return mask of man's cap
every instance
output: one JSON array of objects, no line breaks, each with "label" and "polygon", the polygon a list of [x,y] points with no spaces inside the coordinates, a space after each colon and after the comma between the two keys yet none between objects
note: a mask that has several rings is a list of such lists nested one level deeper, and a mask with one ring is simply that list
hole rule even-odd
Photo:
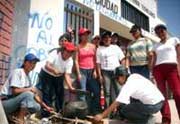
[{"label": "man's cap", "polygon": [[34,61],[39,62],[41,60],[34,55],[35,54],[29,53],[25,56],[24,61]]},{"label": "man's cap", "polygon": [[70,34],[68,33],[64,33],[64,34],[60,36],[59,41],[63,40],[67,40],[67,41],[71,42],[72,38]]},{"label": "man's cap", "polygon": [[129,75],[127,68],[124,66],[120,66],[116,68],[115,71],[115,77],[121,76],[125,76]]},{"label": "man's cap", "polygon": [[80,36],[86,33],[90,34],[92,32],[88,29],[86,28],[82,28],[82,26],[79,30],[79,33],[78,33]]},{"label": "man's cap", "polygon": [[132,33],[139,31],[137,30],[141,31],[141,27],[135,24],[135,25],[132,26],[129,32]]},{"label": "man's cap", "polygon": [[162,24],[157,24],[159,25],[155,26],[154,31],[156,32],[160,29],[162,29],[167,30],[166,26]]},{"label": "man's cap", "polygon": [[64,42],[62,47],[68,51],[70,52],[74,52],[76,49],[75,45],[73,43],[69,42]]},{"label": "man's cap", "polygon": [[112,33],[109,31],[104,31],[101,36],[102,40],[105,36],[110,36],[111,38]]}]

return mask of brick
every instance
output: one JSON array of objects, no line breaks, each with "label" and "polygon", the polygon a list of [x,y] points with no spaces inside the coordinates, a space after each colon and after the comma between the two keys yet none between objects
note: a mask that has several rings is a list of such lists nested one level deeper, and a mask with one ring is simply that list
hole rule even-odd
[{"label": "brick", "polygon": [[13,19],[13,13],[8,10],[1,2],[0,4],[0,10],[7,16],[11,19]]},{"label": "brick", "polygon": [[3,18],[3,22],[4,22],[10,26],[13,26],[13,20],[9,18],[5,15]]},{"label": "brick", "polygon": [[11,43],[10,40],[3,37],[2,38],[2,42],[1,40],[0,45],[6,46],[7,47],[11,47]]},{"label": "brick", "polygon": [[3,29],[9,33],[11,34],[12,32],[12,27],[8,25],[8,24],[3,21],[2,26],[1,25],[2,29]]},{"label": "brick", "polygon": [[6,0],[0,0],[0,3],[6,7],[10,12],[13,12],[14,7],[15,6]]},{"label": "brick", "polygon": [[1,28],[0,34],[1,38],[4,37],[8,39],[10,36],[11,38],[11,34],[6,31],[2,29]]},{"label": "brick", "polygon": [[0,52],[6,54],[4,55],[9,55],[10,53],[10,48],[6,47],[2,45],[0,45]]},{"label": "brick", "polygon": [[14,8],[15,1],[16,0],[5,0],[9,2],[9,4],[11,4]]}]

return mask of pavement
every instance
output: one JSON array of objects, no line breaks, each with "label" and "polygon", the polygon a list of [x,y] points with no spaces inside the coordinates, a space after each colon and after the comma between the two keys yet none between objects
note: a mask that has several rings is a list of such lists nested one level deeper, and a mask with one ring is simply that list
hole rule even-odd
[{"label": "pavement", "polygon": [[[180,122],[177,111],[174,100],[169,100],[170,107],[171,111],[171,120],[172,120],[171,124],[180,124]],[[160,112],[159,111],[156,115],[155,113],[155,120],[156,124],[161,124],[161,119],[162,117]]]}]

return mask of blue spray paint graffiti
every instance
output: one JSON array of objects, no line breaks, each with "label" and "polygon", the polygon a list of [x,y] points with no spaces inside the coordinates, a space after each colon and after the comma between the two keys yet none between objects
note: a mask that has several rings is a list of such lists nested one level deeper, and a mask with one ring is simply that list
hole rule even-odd
[{"label": "blue spray paint graffiti", "polygon": [[37,37],[36,41],[37,43],[42,42],[46,44],[47,44],[51,45],[52,41],[52,35],[53,34],[49,33],[53,26],[53,20],[50,16],[48,12],[47,12],[43,14],[39,14],[38,12],[33,12],[35,13],[31,13],[29,14],[29,18],[31,22],[30,24],[32,25],[29,27],[34,28],[36,28],[40,31],[37,33]]},{"label": "blue spray paint graffiti", "polygon": [[20,63],[19,64],[17,63],[17,68],[19,64],[21,63],[22,60],[21,60],[21,58],[19,58],[21,56],[22,51],[25,51],[25,53],[27,54],[27,53],[32,53],[35,54],[37,57],[40,58],[41,61],[45,60],[47,58],[47,51],[45,49],[41,48],[40,49],[37,49],[33,47],[27,48],[25,45],[21,45],[19,46],[15,49],[15,52],[14,52],[14,57],[18,59],[19,58],[20,60],[19,60]]}]

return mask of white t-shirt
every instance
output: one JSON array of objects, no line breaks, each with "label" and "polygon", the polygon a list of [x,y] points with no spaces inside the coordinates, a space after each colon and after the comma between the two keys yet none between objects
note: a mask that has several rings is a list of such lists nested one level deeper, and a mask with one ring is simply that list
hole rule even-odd
[{"label": "white t-shirt", "polygon": [[179,43],[180,45],[180,42],[178,38],[174,37],[173,38],[169,38],[165,43],[161,43],[159,42],[154,45],[153,50],[156,53],[157,57],[155,65],[157,65],[165,63],[177,63],[177,58],[176,47]]},{"label": "white t-shirt", "polygon": [[129,104],[130,102],[130,97],[141,101],[142,103],[152,105],[156,104],[161,101],[165,99],[164,98],[163,96],[156,86],[150,81],[142,76],[138,74],[131,74],[128,78],[126,82],[122,88],[116,100],[117,101],[121,103]]},{"label": "white t-shirt", "polygon": [[11,87],[23,88],[28,87],[32,87],[32,86],[29,76],[25,74],[24,69],[22,68],[18,68],[20,69],[15,69],[9,76],[1,90],[1,94],[6,95],[12,95]]},{"label": "white t-shirt", "polygon": [[101,69],[105,70],[112,71],[117,67],[120,66],[120,61],[125,57],[123,52],[120,47],[119,47],[116,45],[109,45],[108,47],[104,46],[102,46],[98,47],[96,55],[96,62],[100,64],[101,64]]},{"label": "white t-shirt", "polygon": [[[62,73],[66,73],[70,74],[72,72],[73,62],[73,61],[72,57],[68,58],[67,60],[63,60],[62,57],[61,52],[57,53],[57,51],[56,50],[52,51],[49,55],[49,56],[47,60],[49,62],[57,69]],[[43,69],[43,70],[49,74],[56,77],[57,76],[47,70],[44,66]]]}]

